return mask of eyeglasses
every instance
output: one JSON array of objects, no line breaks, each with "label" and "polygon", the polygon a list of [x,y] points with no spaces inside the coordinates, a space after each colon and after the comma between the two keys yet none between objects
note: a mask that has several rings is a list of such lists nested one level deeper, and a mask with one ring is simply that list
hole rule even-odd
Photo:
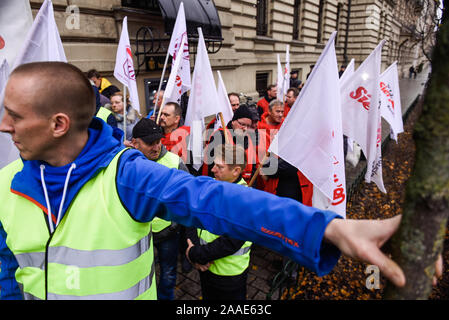
[{"label": "eyeglasses", "polygon": [[240,122],[238,118],[236,121],[237,121],[239,125],[243,127],[250,128],[251,126],[251,124],[248,124]]}]

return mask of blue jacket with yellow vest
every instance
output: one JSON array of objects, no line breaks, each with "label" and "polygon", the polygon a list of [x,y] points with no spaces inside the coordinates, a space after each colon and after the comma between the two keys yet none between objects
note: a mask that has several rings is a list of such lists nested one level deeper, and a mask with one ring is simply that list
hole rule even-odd
[{"label": "blue jacket with yellow vest", "polygon": [[[248,240],[279,252],[321,275],[329,273],[338,260],[340,253],[338,249],[332,245],[322,242],[325,228],[330,221],[340,216],[332,212],[307,207],[293,200],[278,197],[267,193],[233,184],[216,181],[209,177],[194,177],[185,172],[168,168],[147,159],[138,150],[126,150],[119,158],[116,170],[115,184],[121,203],[134,221],[145,223],[150,222],[156,216],[169,221],[175,221],[184,225],[205,229],[217,235],[224,234],[237,239]],[[116,156],[124,148],[114,130],[102,120],[94,118],[89,129],[89,141],[74,162],[76,167],[71,174],[61,212],[63,217],[80,190],[105,170]],[[23,168],[16,173],[10,184],[10,191],[24,198],[40,208],[47,207],[42,185],[40,167],[45,164],[45,179],[51,211],[57,214],[61,201],[66,177],[71,164],[61,167],[53,167],[40,161],[23,161]],[[7,235],[0,220],[0,277],[1,299],[22,299],[14,274],[18,267],[17,261],[6,244]],[[90,223],[86,218],[85,225]]]}]

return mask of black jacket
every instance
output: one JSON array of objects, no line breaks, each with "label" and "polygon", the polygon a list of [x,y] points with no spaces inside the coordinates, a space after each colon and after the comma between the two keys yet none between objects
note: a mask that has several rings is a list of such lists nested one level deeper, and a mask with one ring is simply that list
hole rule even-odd
[{"label": "black jacket", "polygon": [[[241,248],[246,241],[234,239],[227,236],[223,235],[219,237],[213,241],[205,245],[200,245],[197,229],[195,228],[187,228],[186,234],[186,238],[190,239],[194,245],[189,252],[189,257],[190,261],[194,263],[198,263],[203,265],[213,261],[233,254]],[[241,177],[239,177],[234,183],[240,181]]]}]

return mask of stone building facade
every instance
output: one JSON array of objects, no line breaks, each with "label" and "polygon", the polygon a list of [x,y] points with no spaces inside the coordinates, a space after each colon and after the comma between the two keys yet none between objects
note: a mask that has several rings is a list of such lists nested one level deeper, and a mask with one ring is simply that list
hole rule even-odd
[{"label": "stone building facade", "polygon": [[[402,77],[406,75],[411,64],[417,65],[425,60],[419,47],[414,27],[420,19],[424,19],[420,10],[425,0],[212,0],[220,19],[222,40],[208,42],[210,52],[209,56],[213,70],[220,70],[228,91],[240,92],[257,99],[267,85],[276,81],[276,54],[280,54],[284,64],[286,45],[290,47],[290,65],[292,70],[298,70],[300,79],[304,82],[311,67],[316,61],[332,31],[337,30],[336,52],[339,65],[344,64],[354,57],[357,67],[382,39],[386,39],[382,57],[382,70],[397,59]],[[134,53],[141,108],[144,115],[151,102],[151,93],[161,75],[169,38],[165,33],[164,19],[157,0],[53,0],[56,21],[68,60],[84,71],[95,68],[115,84],[119,85],[112,75],[114,67],[116,51],[123,18],[128,15],[129,34]],[[34,16],[44,0],[30,0]],[[195,53],[195,39],[190,40],[192,71]],[[210,6],[211,0],[184,0],[184,2],[197,1]]]}]

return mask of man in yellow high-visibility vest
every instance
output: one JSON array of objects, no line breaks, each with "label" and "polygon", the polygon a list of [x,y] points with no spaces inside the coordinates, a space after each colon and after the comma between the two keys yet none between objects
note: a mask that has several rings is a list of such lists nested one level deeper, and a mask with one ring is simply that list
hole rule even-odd
[{"label": "man in yellow high-visibility vest", "polygon": [[[246,287],[250,255],[251,242],[235,239],[224,235],[220,236],[214,234],[206,230],[189,228],[187,234],[189,245],[185,254],[193,264],[200,272],[200,276],[202,292],[202,296],[204,300],[246,300]],[[214,165],[212,169],[216,180],[248,186],[241,175],[246,165],[246,156],[244,148],[240,145],[222,144],[215,149]]]},{"label": "man in yellow high-visibility vest", "polygon": [[[154,242],[154,246],[157,251],[157,258],[160,268],[160,272],[157,287],[158,300],[174,300],[174,290],[176,285],[178,256],[181,226],[179,224],[156,217],[152,222],[152,229]],[[161,140],[164,136],[162,128],[153,121],[147,118],[142,118],[134,127],[132,133],[132,143],[133,147],[140,151],[149,159],[165,166],[169,168],[173,168],[189,172],[181,158],[177,155],[169,151],[162,145]]]}]

